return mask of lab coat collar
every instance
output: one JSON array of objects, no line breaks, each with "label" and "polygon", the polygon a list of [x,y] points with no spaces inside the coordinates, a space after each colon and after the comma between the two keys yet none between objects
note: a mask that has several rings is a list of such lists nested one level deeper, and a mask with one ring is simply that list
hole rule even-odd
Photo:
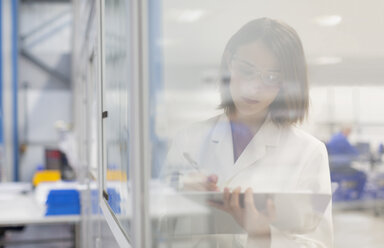
[{"label": "lab coat collar", "polygon": [[236,172],[237,172],[253,164],[264,157],[269,149],[276,146],[279,142],[280,136],[280,130],[271,120],[269,115],[265,121],[262,125],[259,130],[251,140],[242,153],[239,157],[235,164]]},{"label": "lab coat collar", "polygon": [[213,129],[211,139],[213,143],[220,143],[226,138],[227,134],[230,134],[231,139],[231,129],[229,120],[226,114],[222,114],[219,116],[218,117]]},{"label": "lab coat collar", "polygon": [[[269,148],[277,146],[279,142],[281,133],[281,129],[272,122],[269,116],[268,116],[263,124],[239,157],[235,164],[233,157],[233,146],[231,129],[229,120],[227,116],[224,114],[219,117],[215,126],[212,133],[212,142],[218,144],[216,153],[221,154],[221,158],[228,160],[226,161],[220,161],[223,163],[228,163],[232,164],[232,175],[235,176],[243,169],[253,164],[257,161],[263,158],[266,154]],[[227,153],[229,154],[223,154],[223,152]]]},{"label": "lab coat collar", "polygon": [[261,143],[266,146],[277,146],[280,140],[281,130],[277,125],[273,123],[269,113],[268,115],[262,126],[261,126],[259,130],[253,138],[250,143],[255,139],[260,140]]},{"label": "lab coat collar", "polygon": [[[256,143],[256,140],[259,145],[270,146],[275,146],[279,143],[281,131],[281,129],[272,122],[270,115],[268,115],[265,121],[256,134],[249,143]],[[221,143],[224,139],[227,143],[226,137],[228,139],[227,134],[230,134],[230,138],[232,139],[232,135],[231,130],[230,123],[229,119],[226,114],[221,114],[218,118],[214,127],[211,138],[212,142],[217,143]]]}]

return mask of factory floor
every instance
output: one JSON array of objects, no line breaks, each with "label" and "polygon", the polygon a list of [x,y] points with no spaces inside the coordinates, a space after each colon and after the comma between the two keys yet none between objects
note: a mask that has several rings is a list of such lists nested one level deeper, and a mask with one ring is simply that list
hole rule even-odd
[{"label": "factory floor", "polygon": [[[335,246],[333,248],[384,248],[384,211],[382,211],[380,216],[375,215],[372,211],[344,211],[338,210],[333,212]],[[10,232],[8,238],[16,240],[20,239],[23,240],[28,240],[36,237],[45,238],[50,232],[59,233],[61,234],[60,238],[70,236],[70,230],[64,226],[52,228],[48,226],[51,231],[45,229],[48,227],[42,226],[30,226],[23,232]],[[59,242],[54,244],[43,244],[7,245],[6,248],[24,248],[40,247],[38,248],[47,247],[71,247],[70,243]],[[37,235],[37,231],[40,233]],[[45,234],[44,237],[41,235]]]},{"label": "factory floor", "polygon": [[376,216],[372,211],[334,211],[333,215],[335,240],[335,248],[384,248],[384,212],[380,216]]}]

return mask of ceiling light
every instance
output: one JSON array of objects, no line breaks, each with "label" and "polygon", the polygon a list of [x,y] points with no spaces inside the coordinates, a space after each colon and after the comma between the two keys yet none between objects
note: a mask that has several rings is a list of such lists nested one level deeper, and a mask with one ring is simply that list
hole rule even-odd
[{"label": "ceiling light", "polygon": [[334,26],[338,25],[342,21],[342,17],[337,15],[330,15],[328,16],[322,16],[315,18],[315,21],[318,25],[323,26]]},{"label": "ceiling light", "polygon": [[177,18],[179,22],[194,22],[200,19],[205,13],[205,11],[201,10],[184,10],[182,11],[181,11]]},{"label": "ceiling light", "polygon": [[341,57],[337,57],[323,56],[324,57],[319,57],[314,59],[312,62],[313,64],[320,65],[324,65],[337,64],[342,62],[342,58]]},{"label": "ceiling light", "polygon": [[175,39],[163,38],[161,39],[156,40],[156,45],[161,46],[159,47],[171,46],[176,44],[178,42]]}]

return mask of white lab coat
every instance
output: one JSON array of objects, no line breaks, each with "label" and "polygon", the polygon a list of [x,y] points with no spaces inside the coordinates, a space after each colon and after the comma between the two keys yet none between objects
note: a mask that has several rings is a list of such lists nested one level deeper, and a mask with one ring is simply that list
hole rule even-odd
[{"label": "white lab coat", "polygon": [[[191,171],[191,159],[206,173],[218,175],[218,188],[228,187],[233,189],[239,186],[244,190],[250,186],[254,192],[303,192],[331,194],[331,186],[327,152],[324,144],[312,136],[294,127],[279,127],[273,124],[268,118],[257,133],[252,139],[234,164],[233,146],[230,122],[224,114],[196,124],[177,135],[174,140],[168,154],[167,164],[163,175],[169,175],[174,171]],[[333,233],[331,204],[329,204],[324,217],[317,229],[311,233],[301,234],[283,233],[271,226],[271,248],[310,247],[333,247]],[[233,247],[235,243],[246,243],[244,238],[239,235],[227,235],[219,247]],[[186,159],[184,154],[188,154],[190,161]],[[245,246],[254,247],[248,242]],[[228,241],[235,238],[235,241]]]}]

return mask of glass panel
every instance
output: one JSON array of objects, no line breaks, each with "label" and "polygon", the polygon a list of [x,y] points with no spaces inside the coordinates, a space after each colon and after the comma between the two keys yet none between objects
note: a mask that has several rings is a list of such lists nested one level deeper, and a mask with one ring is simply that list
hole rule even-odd
[{"label": "glass panel", "polygon": [[[384,123],[377,107],[384,103],[381,96],[384,58],[383,37],[376,32],[383,29],[382,13],[378,10],[384,3],[367,4],[344,1],[307,2],[303,1],[234,1],[228,0],[196,1],[164,0],[149,2],[149,35],[150,73],[149,102],[152,167],[150,193],[153,245],[163,247],[334,247],[376,247],[384,241],[377,232],[383,227],[384,172],[382,164]],[[373,212],[382,217],[374,220]]]},{"label": "glass panel", "polygon": [[108,204],[116,216],[126,233],[130,236],[130,227],[126,217],[130,208],[130,200],[128,196],[129,168],[129,134],[128,132],[130,123],[128,109],[129,105],[128,96],[131,85],[130,72],[129,74],[130,66],[129,62],[130,56],[129,43],[130,35],[128,27],[129,21],[127,1],[121,0],[114,0],[110,1],[104,1],[105,5],[105,17],[104,21],[105,27],[104,35],[105,63],[105,81],[103,87],[103,111],[107,111],[107,115],[104,120],[104,138],[106,162],[105,190],[108,195]]}]

